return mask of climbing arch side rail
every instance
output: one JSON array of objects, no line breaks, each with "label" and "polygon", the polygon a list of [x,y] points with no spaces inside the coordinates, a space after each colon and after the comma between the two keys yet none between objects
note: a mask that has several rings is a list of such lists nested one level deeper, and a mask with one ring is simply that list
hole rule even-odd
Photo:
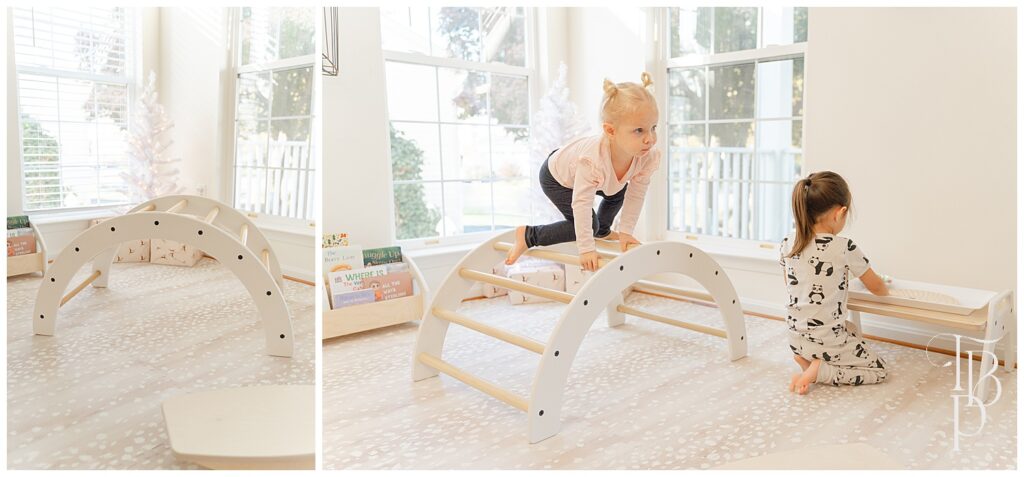
[{"label": "climbing arch side rail", "polygon": [[[503,259],[514,238],[513,232],[506,232],[493,238],[466,255],[447,277],[435,295],[421,322],[413,359],[413,379],[417,381],[435,376],[442,372],[528,413],[529,442],[535,443],[557,434],[560,428],[561,406],[570,369],[586,333],[601,313],[606,311],[609,326],[621,325],[629,315],[661,322],[724,338],[730,360],[740,359],[748,354],[743,312],[733,285],[720,265],[711,257],[692,245],[676,242],[653,242],[634,247],[624,253],[602,251],[598,270],[575,295],[542,288],[484,272]],[[443,360],[442,353],[448,327],[452,322],[541,355],[529,397],[519,396],[484,379],[470,374]],[[558,301],[567,304],[546,343],[514,334],[471,319],[454,311],[478,281]],[[625,305],[622,299],[634,288],[657,289],[662,292],[675,291],[685,294],[684,290],[643,279],[662,273],[682,274],[696,280],[708,293],[698,295],[717,304],[725,325],[724,330],[657,315]],[[579,265],[575,242],[556,246],[531,249],[525,254],[573,265]]]},{"label": "climbing arch side rail", "polygon": [[[293,352],[293,340],[289,310],[283,296],[280,270],[269,243],[250,220],[226,204],[200,197],[186,196],[167,196],[141,204],[124,215],[109,219],[80,233],[65,247],[47,270],[39,289],[32,318],[34,334],[54,336],[58,313],[61,307],[87,286],[102,288],[108,285],[111,263],[117,248],[122,242],[155,238],[170,240],[194,246],[216,259],[241,281],[256,305],[264,327],[267,353],[273,356],[291,357]],[[93,261],[93,272],[81,283],[65,294],[70,282],[79,269],[89,261]]]}]

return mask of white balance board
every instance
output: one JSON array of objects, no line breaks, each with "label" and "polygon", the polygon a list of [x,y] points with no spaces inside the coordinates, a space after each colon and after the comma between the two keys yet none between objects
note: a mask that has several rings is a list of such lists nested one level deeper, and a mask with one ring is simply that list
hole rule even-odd
[{"label": "white balance board", "polygon": [[283,385],[231,388],[177,396],[164,401],[162,408],[172,451],[180,459],[213,469],[313,469],[315,464],[315,404],[314,385]]},{"label": "white balance board", "polygon": [[969,315],[975,311],[988,305],[996,293],[992,291],[948,286],[898,279],[894,279],[888,285],[891,296],[876,296],[866,289],[861,280],[850,280],[849,298],[861,300],[964,315]]}]

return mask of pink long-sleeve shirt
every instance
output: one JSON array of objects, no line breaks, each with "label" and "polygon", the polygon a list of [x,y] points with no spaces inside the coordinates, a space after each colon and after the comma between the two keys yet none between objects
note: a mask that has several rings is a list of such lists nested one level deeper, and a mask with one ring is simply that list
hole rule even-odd
[{"label": "pink long-sleeve shirt", "polygon": [[651,177],[660,165],[660,150],[654,149],[633,158],[629,168],[621,180],[617,178],[612,164],[610,144],[603,134],[593,136],[587,136],[575,139],[557,151],[548,161],[549,171],[559,184],[573,190],[571,206],[573,210],[578,249],[580,253],[596,251],[592,225],[592,212],[597,191],[601,191],[610,196],[619,192],[629,183],[620,214],[618,231],[632,235],[641,210]]}]

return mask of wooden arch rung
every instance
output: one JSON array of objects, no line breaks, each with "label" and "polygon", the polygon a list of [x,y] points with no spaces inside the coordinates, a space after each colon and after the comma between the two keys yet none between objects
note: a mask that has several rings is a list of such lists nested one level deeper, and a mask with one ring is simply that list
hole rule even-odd
[{"label": "wooden arch rung", "polygon": [[633,285],[633,289],[637,291],[650,291],[663,293],[676,296],[701,300],[706,302],[715,303],[715,299],[710,294],[694,290],[691,290],[646,280],[639,280]]},{"label": "wooden arch rung", "polygon": [[523,282],[478,271],[465,268],[460,268],[459,275],[467,279],[488,283],[499,287],[511,289],[531,295],[551,299],[566,304],[570,303],[574,299],[572,294],[528,284]]},{"label": "wooden arch rung", "polygon": [[620,304],[616,307],[617,311],[638,317],[687,329],[724,338],[727,338],[727,333],[725,330],[692,323],[675,320],[659,315],[651,313],[629,306]]},{"label": "wooden arch rung", "polygon": [[64,296],[61,300],[59,305],[61,307],[79,293],[87,286],[98,278],[103,273],[99,270],[95,270],[92,274],[70,292]]},{"label": "wooden arch rung", "polygon": [[243,245],[247,245],[248,234],[248,230],[249,230],[248,224],[242,224],[239,234],[239,236],[240,240]]},{"label": "wooden arch rung", "polygon": [[207,223],[212,223],[215,219],[219,213],[220,209],[219,207],[214,207],[207,215],[204,220]]},{"label": "wooden arch rung", "polygon": [[269,256],[269,250],[265,249],[264,248],[261,252],[261,261],[265,267],[269,270],[270,270]]},{"label": "wooden arch rung", "polygon": [[[566,264],[579,266],[581,265],[579,256],[570,254],[541,249],[529,249],[523,254],[530,256],[543,259],[550,260]],[[495,250],[504,251],[510,250],[514,245],[507,242],[496,242],[494,245]],[[601,258],[599,258],[598,268],[605,266],[614,256],[600,252]]]},{"label": "wooden arch rung", "polygon": [[166,210],[167,213],[176,213],[186,207],[188,203],[188,199],[183,199],[178,202]]},{"label": "wooden arch rung", "polygon": [[527,400],[486,380],[466,372],[436,357],[426,353],[420,353],[417,358],[422,363],[448,375],[462,382],[525,412],[529,409]]},{"label": "wooden arch rung", "polygon": [[133,213],[142,212],[153,211],[157,208],[155,203],[150,203],[150,204],[141,209],[138,210]]},{"label": "wooden arch rung", "polygon": [[543,354],[545,349],[545,345],[535,340],[493,327],[471,319],[458,313],[448,310],[436,307],[432,309],[434,316],[506,342],[534,352],[538,354]]}]

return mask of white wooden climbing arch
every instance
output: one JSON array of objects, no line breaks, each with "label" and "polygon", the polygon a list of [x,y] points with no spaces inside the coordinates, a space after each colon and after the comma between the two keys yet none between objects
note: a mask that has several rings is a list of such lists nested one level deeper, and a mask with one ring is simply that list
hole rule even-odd
[{"label": "white wooden climbing arch", "polygon": [[[421,322],[413,358],[413,379],[417,381],[435,376],[442,372],[528,413],[528,441],[534,443],[555,435],[560,430],[560,413],[568,374],[584,337],[601,312],[606,310],[609,327],[624,324],[626,314],[661,322],[725,338],[730,359],[739,359],[747,355],[744,316],[734,288],[724,271],[710,256],[693,246],[677,242],[653,242],[634,247],[624,253],[601,251],[600,268],[575,295],[542,288],[483,272],[502,260],[514,239],[513,230],[492,238],[466,255],[447,277],[435,295]],[[529,398],[519,396],[483,379],[465,372],[441,359],[447,329],[451,322],[540,354],[541,358]],[[567,304],[549,339],[544,343],[483,324],[455,312],[474,284],[479,281],[551,299]],[[623,297],[634,288],[705,299],[718,305],[725,323],[724,330],[683,322],[644,311],[623,304]],[[526,254],[578,266],[579,260],[575,242],[531,249]],[[693,278],[707,290],[707,294],[693,292],[642,279],[659,273],[679,273]]]},{"label": "white wooden climbing arch", "polygon": [[[185,195],[176,195],[157,198],[138,205],[125,214],[105,221],[82,232],[67,245],[45,273],[39,289],[33,314],[33,332],[38,335],[54,335],[59,309],[89,284],[98,288],[105,288],[109,280],[111,264],[121,242],[154,238],[165,239],[192,245],[214,258],[236,275],[248,291],[260,313],[265,331],[267,353],[274,356],[291,357],[293,352],[293,339],[289,311],[282,293],[283,282],[279,264],[269,242],[251,220],[242,213],[225,204],[208,198]],[[93,262],[93,273],[68,293],[64,293],[76,272],[89,261]]]}]

